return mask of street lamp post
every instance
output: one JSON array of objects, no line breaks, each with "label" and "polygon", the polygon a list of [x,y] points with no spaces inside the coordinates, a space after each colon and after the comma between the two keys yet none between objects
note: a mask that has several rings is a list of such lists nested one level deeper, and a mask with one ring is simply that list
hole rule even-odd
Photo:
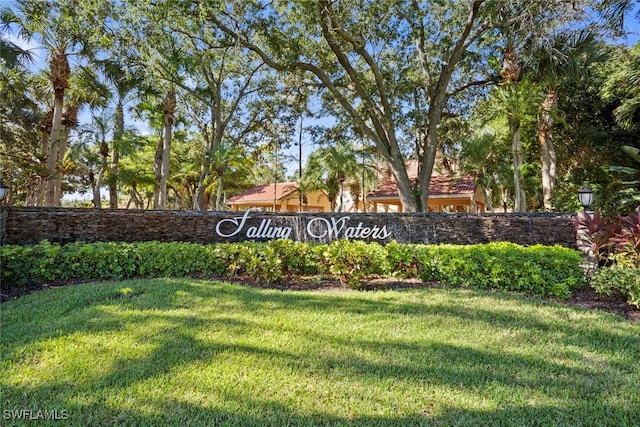
[{"label": "street lamp post", "polygon": [[1,208],[2,202],[5,198],[9,187],[0,179],[0,245],[4,245],[6,241],[6,226],[7,212]]},{"label": "street lamp post", "polygon": [[578,197],[580,202],[583,207],[585,213],[589,207],[593,204],[594,200],[594,193],[589,186],[585,184],[578,192]]},{"label": "street lamp post", "polygon": [[4,199],[7,193],[9,187],[0,179],[0,201],[1,203]]},{"label": "street lamp post", "polygon": [[[589,241],[587,228],[583,226],[578,229],[577,234],[577,239],[578,247],[584,254],[586,258],[586,271],[589,275],[593,273],[597,267],[596,259],[596,255],[592,246]],[[585,184],[578,192],[579,201],[583,208],[584,221],[590,221],[591,216],[588,211],[588,208],[594,203],[594,194],[591,188]]]}]

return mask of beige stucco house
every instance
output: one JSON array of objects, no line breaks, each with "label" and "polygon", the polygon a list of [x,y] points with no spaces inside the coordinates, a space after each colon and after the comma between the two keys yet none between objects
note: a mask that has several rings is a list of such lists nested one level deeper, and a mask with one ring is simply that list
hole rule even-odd
[{"label": "beige stucco house", "polygon": [[306,195],[306,200],[301,200],[297,182],[285,182],[261,185],[250,189],[243,193],[229,198],[226,203],[233,211],[240,211],[250,209],[260,209],[264,211],[281,212],[326,212],[330,211],[330,203],[326,194],[319,190],[308,192]]},{"label": "beige stucco house", "polygon": [[[463,175],[459,177],[455,177],[448,175],[433,175],[429,187],[428,212],[456,212],[479,213],[485,212],[486,202],[483,190],[475,181],[473,175]],[[374,212],[403,212],[396,184],[393,178],[389,178],[367,195],[367,202],[371,204]]]}]

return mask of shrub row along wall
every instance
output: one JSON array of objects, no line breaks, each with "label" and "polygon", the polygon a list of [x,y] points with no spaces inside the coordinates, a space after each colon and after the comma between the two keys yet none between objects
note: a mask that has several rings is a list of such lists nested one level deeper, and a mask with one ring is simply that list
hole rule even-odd
[{"label": "shrub row along wall", "polygon": [[200,243],[238,242],[247,240],[266,241],[279,238],[286,238],[303,242],[328,242],[342,238],[372,242],[387,243],[394,240],[400,243],[414,243],[435,244],[441,243],[470,244],[504,241],[525,245],[539,244],[550,245],[558,244],[567,247],[576,248],[576,237],[571,214],[532,213],[528,214],[407,214],[319,213],[285,214],[262,212],[160,211],[56,208],[2,207],[2,236],[5,243],[22,245],[37,243],[44,240],[58,243],[112,241],[134,242],[139,241],[184,241]]}]

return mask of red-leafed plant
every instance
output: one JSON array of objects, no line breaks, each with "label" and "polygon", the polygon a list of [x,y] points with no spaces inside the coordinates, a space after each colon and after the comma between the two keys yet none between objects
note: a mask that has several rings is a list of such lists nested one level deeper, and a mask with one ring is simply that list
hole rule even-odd
[{"label": "red-leafed plant", "polygon": [[640,267],[640,213],[632,213],[627,216],[619,216],[620,224],[619,229],[612,238],[615,249],[615,257],[617,264],[622,264],[634,267]]},{"label": "red-leafed plant", "polygon": [[592,214],[588,213],[579,213],[574,220],[577,234],[579,248],[593,257],[593,261],[596,266],[605,265],[609,263],[609,252],[614,245],[613,239],[619,228],[620,221],[610,216],[604,215],[599,210]]}]

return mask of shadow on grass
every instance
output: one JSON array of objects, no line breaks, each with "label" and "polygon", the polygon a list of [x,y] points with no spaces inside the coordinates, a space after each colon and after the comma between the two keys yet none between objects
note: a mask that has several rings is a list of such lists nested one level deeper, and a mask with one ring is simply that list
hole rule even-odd
[{"label": "shadow on grass", "polygon": [[[337,336],[321,328],[310,329],[302,325],[284,325],[282,330],[310,343],[311,348],[346,348],[354,351],[298,353],[289,349],[239,343],[244,332],[273,326],[260,323],[260,314],[275,311],[305,311],[311,313],[344,313],[354,316],[375,314],[383,318],[408,316],[418,321],[439,317],[443,322],[462,319],[468,321],[471,327],[518,331],[540,330],[548,332],[563,349],[578,349],[600,354],[640,354],[640,342],[635,325],[622,327],[614,332],[597,325],[585,326],[571,322],[562,312],[548,318],[499,308],[491,310],[431,301],[408,302],[394,298],[392,293],[375,299],[351,295],[266,291],[211,282],[173,279],[112,284],[81,297],[74,293],[35,305],[25,298],[25,308],[34,310],[26,334],[17,333],[13,310],[3,319],[2,360],[18,363],[25,346],[81,332],[116,332],[126,326],[137,332],[139,345],[150,345],[151,350],[142,357],[115,355],[109,369],[82,382],[63,380],[19,387],[6,382],[3,373],[2,402],[4,410],[18,408],[67,408],[72,425],[238,425],[408,425],[640,425],[640,383],[637,366],[611,363],[583,364],[580,355],[558,355],[575,362],[573,366],[540,356],[483,349],[482,342],[462,345],[430,341],[393,340],[382,342],[359,336]],[[224,364],[229,355],[263,362],[261,369],[277,371],[285,366],[305,378],[319,377],[367,385],[378,382],[394,387],[400,384],[414,388],[419,409],[392,415],[365,415],[355,412],[341,415],[305,410],[263,395],[254,395],[237,384],[237,389],[211,390],[223,401],[198,404],[169,395],[141,402],[132,397],[132,402],[120,408],[99,398],[126,393],[149,380],[169,377],[183,366],[199,363]],[[484,411],[465,409],[443,400],[430,407],[429,396],[419,394],[428,389],[461,390],[479,396],[499,386],[505,401],[486,393],[495,402],[495,409]],[[537,402],[527,406],[509,400],[509,391],[522,395],[530,394],[558,402],[557,406]],[[200,331],[220,331],[237,341],[200,339]],[[61,317],[39,316],[38,310],[49,310],[56,305]],[[499,304],[523,299],[506,295],[492,294]],[[369,403],[390,409],[382,397],[369,396]],[[240,310],[252,313],[252,319],[236,319],[232,314]],[[209,310],[204,317],[191,315],[188,309]],[[162,325],[154,330],[145,327],[150,324]],[[149,289],[149,283],[159,284],[157,289]],[[79,396],[92,397],[85,403]]]}]

